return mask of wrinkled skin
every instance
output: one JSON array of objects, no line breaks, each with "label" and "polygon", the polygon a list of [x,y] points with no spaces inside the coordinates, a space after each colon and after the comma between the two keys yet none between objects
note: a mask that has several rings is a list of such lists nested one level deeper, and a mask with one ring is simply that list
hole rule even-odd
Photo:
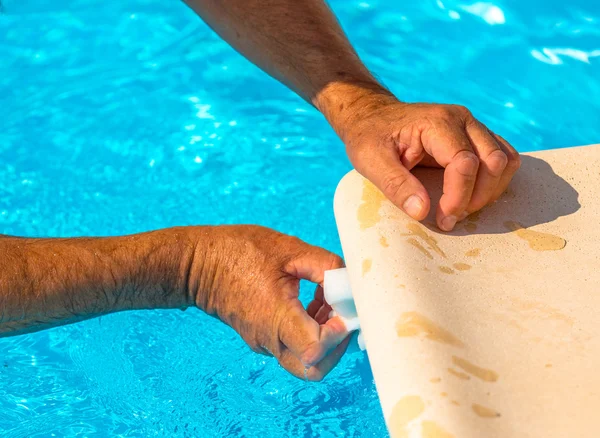
[{"label": "wrinkled skin", "polygon": [[445,168],[443,192],[436,211],[437,225],[444,231],[451,231],[456,223],[472,213],[495,201],[505,190],[521,163],[519,154],[506,140],[491,131],[474,117],[465,107],[454,105],[426,104],[409,104],[400,102],[393,95],[369,92],[329,117],[332,124],[346,145],[348,156],[357,170],[376,185],[395,205],[417,220],[425,219],[430,209],[431,203],[429,195],[421,183],[410,171],[416,166],[424,166]]},{"label": "wrinkled skin", "polygon": [[[217,317],[235,329],[255,352],[274,356],[284,368],[297,377],[320,380],[333,368],[343,354],[349,341],[348,334],[343,323],[336,317],[329,319],[330,307],[324,302],[322,284],[325,270],[343,267],[342,258],[321,248],[309,245],[298,239],[266,228],[254,226],[213,227],[211,238],[213,245],[206,257],[202,276],[209,279],[207,290],[196,292],[196,306]],[[305,279],[317,284],[313,300],[306,311],[298,299],[300,279]]]}]

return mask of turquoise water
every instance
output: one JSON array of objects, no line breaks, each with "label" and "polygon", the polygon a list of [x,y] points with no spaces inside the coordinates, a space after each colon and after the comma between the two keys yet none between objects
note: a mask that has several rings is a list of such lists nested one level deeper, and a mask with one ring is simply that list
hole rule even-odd
[{"label": "turquoise water", "polygon": [[[113,235],[184,224],[255,223],[266,225],[340,252],[331,204],[336,183],[350,168],[341,143],[315,110],[241,58],[177,1],[4,0],[0,21],[0,233],[33,236]],[[128,312],[35,334],[0,340],[0,436],[5,437],[89,436],[262,437],[336,436],[381,437],[387,436],[367,359],[363,354],[348,355],[324,382],[311,385],[288,376],[273,360],[253,354],[232,330],[197,311]],[[522,151],[600,142],[600,3],[589,1],[510,1],[486,3],[333,0],[332,5],[364,60],[391,89],[405,100],[462,103]]]}]

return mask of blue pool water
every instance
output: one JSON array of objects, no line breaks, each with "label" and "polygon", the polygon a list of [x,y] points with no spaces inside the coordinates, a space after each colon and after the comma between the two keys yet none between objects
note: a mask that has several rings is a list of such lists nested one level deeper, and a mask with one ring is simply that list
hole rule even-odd
[{"label": "blue pool water", "polygon": [[[241,58],[176,0],[130,0],[109,2],[97,0],[4,0],[0,20],[0,233],[33,236],[114,235],[184,224],[259,223],[340,252],[331,204],[336,183],[350,168],[341,143],[314,109]],[[311,385],[288,376],[273,360],[253,354],[232,330],[197,311],[128,312],[35,334],[0,340],[0,437],[90,436],[261,437],[387,437],[366,356],[348,355],[324,382]],[[332,0],[332,5],[364,60],[392,90],[405,100],[462,103],[522,151],[600,141],[600,3],[592,1],[510,0],[494,3],[462,3],[458,1]]]}]

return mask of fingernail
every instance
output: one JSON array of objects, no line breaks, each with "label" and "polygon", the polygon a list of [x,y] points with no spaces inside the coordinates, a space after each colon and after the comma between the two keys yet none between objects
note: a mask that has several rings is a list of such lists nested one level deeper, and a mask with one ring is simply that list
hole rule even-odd
[{"label": "fingernail", "polygon": [[417,195],[412,195],[404,202],[403,207],[404,211],[410,216],[414,218],[419,218],[423,209],[424,204],[421,198]]},{"label": "fingernail", "polygon": [[447,231],[452,231],[452,230],[456,224],[457,220],[457,216],[448,216],[443,219],[441,224],[442,226],[442,230]]}]

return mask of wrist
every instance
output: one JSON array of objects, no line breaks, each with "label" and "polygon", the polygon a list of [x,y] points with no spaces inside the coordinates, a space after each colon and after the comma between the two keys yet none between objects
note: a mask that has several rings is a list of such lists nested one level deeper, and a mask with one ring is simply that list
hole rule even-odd
[{"label": "wrist", "polygon": [[399,101],[393,94],[374,79],[364,80],[349,79],[329,83],[314,97],[313,104],[322,113],[339,136],[344,140],[350,127],[374,109],[383,104]]},{"label": "wrist", "polygon": [[[128,303],[124,306],[141,309],[174,308],[184,309],[196,305],[197,296],[203,293],[204,282],[208,276],[204,274],[207,264],[206,249],[210,246],[205,243],[209,237],[211,227],[174,227],[126,237],[128,241],[124,251],[125,260],[116,263],[124,266],[128,266],[124,291],[117,294],[127,298]],[[119,310],[123,310],[123,300],[115,300]]]}]

